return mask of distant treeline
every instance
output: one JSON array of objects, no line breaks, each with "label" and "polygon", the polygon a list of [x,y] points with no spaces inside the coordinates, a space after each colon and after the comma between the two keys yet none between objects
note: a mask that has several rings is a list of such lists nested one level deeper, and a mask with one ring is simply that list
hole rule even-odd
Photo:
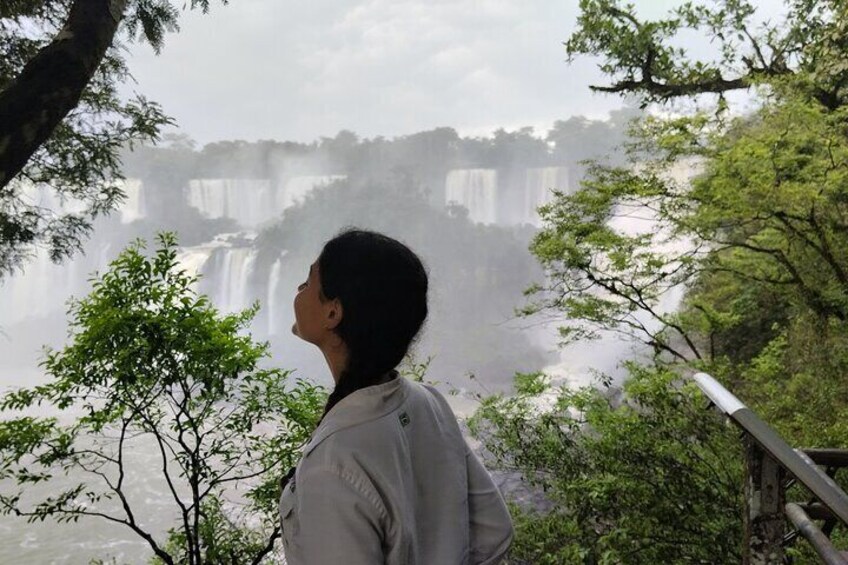
[{"label": "distant treeline", "polygon": [[434,175],[444,180],[444,172],[451,169],[474,168],[544,167],[552,165],[579,168],[580,162],[586,159],[620,160],[611,153],[624,140],[629,121],[640,114],[638,110],[625,109],[611,112],[608,120],[592,120],[580,116],[556,121],[544,136],[528,126],[510,132],[500,128],[487,137],[463,137],[449,126],[388,139],[384,137],[361,138],[354,132],[342,130],[334,137],[323,137],[310,143],[270,140],[255,141],[229,140],[209,143],[200,148],[186,135],[169,135],[157,146],[141,146],[123,156],[125,175],[167,185],[182,184],[190,178],[276,178],[283,174],[346,174],[352,177],[381,179],[402,174],[425,181]]}]

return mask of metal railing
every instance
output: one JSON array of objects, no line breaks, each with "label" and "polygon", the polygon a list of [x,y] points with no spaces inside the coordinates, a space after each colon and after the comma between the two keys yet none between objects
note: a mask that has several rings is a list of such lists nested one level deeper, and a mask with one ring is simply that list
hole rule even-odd
[{"label": "metal railing", "polygon": [[[799,536],[807,540],[822,560],[829,565],[848,565],[848,553],[837,550],[829,538],[836,524],[848,525],[848,495],[832,480],[837,469],[848,466],[848,450],[826,449],[797,450],[788,445],[776,432],[712,377],[705,373],[697,373],[693,379],[715,407],[742,429],[746,453],[745,516],[745,544],[744,563],[750,565],[776,565],[789,562],[783,549]],[[815,499],[807,504],[786,503],[786,489],[796,481],[812,493]],[[795,527],[793,531],[787,532],[787,520]],[[824,523],[820,527],[816,521]]]}]

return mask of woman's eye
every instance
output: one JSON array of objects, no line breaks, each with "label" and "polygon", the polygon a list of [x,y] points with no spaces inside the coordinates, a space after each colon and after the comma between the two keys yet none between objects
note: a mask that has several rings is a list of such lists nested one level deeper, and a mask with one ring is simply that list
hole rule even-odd
[{"label": "woman's eye", "polygon": [[298,286],[298,290],[300,290],[308,284],[305,281]]}]

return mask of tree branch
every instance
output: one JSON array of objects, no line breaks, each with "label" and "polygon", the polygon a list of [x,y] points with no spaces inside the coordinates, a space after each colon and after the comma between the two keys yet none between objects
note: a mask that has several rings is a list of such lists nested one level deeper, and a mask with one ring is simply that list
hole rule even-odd
[{"label": "tree branch", "polygon": [[49,45],[43,48],[24,68],[18,77],[0,92],[0,189],[6,186],[23,168],[32,154],[45,142],[60,123],[78,103],[85,88],[94,74],[112,41],[126,8],[127,0],[76,0],[72,5],[65,25]]},{"label": "tree branch", "polygon": [[254,558],[251,562],[251,565],[259,565],[264,557],[270,553],[273,549],[274,544],[277,539],[281,536],[281,531],[279,527],[275,527],[266,545]]},{"label": "tree branch", "polygon": [[662,99],[689,96],[705,93],[712,93],[719,94],[734,90],[745,89],[750,86],[749,77],[730,79],[725,79],[719,76],[710,80],[688,83],[659,83],[649,76],[638,80],[626,80],[620,81],[610,86],[603,86],[591,85],[590,89],[597,92],[616,93],[639,91],[643,91]]}]

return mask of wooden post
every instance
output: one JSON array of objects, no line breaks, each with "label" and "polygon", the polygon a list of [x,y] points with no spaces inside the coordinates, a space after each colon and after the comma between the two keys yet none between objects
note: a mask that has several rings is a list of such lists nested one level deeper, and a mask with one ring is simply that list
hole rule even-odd
[{"label": "wooden post", "polygon": [[785,530],[785,519],[783,513],[785,494],[782,488],[783,470],[747,433],[743,440],[745,448],[746,466],[745,499],[745,518],[744,523],[745,543],[743,565],[782,565],[784,553],[782,543]]}]

